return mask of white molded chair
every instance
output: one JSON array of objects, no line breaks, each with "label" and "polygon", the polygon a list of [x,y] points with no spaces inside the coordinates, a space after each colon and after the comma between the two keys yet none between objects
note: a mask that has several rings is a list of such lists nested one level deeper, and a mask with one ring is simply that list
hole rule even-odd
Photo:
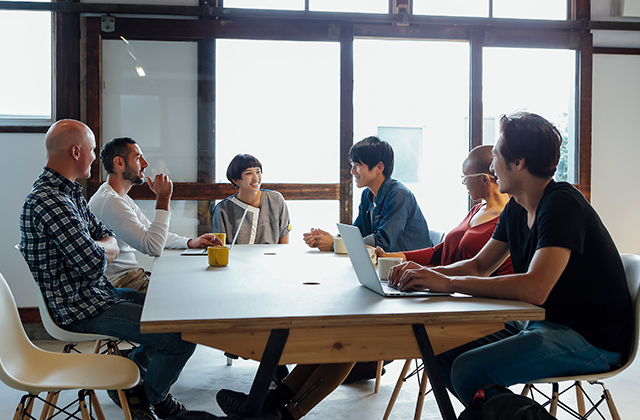
[{"label": "white molded chair", "polygon": [[431,240],[433,244],[433,246],[437,245],[443,241],[445,234],[442,232],[429,229],[429,235]]},{"label": "white molded chair", "polygon": [[127,389],[134,387],[139,382],[139,371],[135,363],[125,358],[98,354],[74,354],[49,352],[36,347],[28,338],[22,326],[14,298],[4,278],[0,273],[0,380],[10,387],[28,393],[21,399],[13,419],[30,418],[35,398],[45,402],[41,419],[48,419],[64,412],[70,419],[73,415],[66,410],[53,415],[51,403],[38,397],[39,393],[75,389],[80,390],[78,396],[79,410],[83,420],[89,420],[90,416],[85,397],[89,396],[95,414],[100,420],[105,418],[94,390]]},{"label": "white molded chair", "polygon": [[[638,343],[640,335],[640,302],[638,298],[640,290],[640,256],[631,254],[621,254],[634,309],[634,323],[632,347],[627,360],[621,367],[610,371],[596,374],[549,378],[537,380],[525,385],[521,395],[527,395],[534,390],[549,400],[543,405],[549,405],[549,412],[555,416],[558,407],[581,419],[585,419],[594,412],[600,413],[598,407],[602,402],[606,402],[613,420],[620,420],[620,416],[610,393],[602,381],[619,374],[629,367],[636,357],[638,350]],[[582,380],[592,385],[596,384],[602,386],[602,394],[599,400],[595,403],[586,395],[591,405],[589,411],[585,410],[584,398],[585,394],[582,385]],[[566,404],[559,400],[561,395],[572,388],[576,388],[577,412]],[[550,398],[534,386],[538,384],[552,384],[552,394]],[[560,393],[559,389],[559,382],[569,381],[573,382]]]},{"label": "white molded chair", "polygon": [[[55,339],[66,343],[62,353],[69,353],[73,351],[79,352],[76,348],[77,344],[85,342],[95,342],[93,353],[98,354],[103,344],[106,346],[108,354],[117,355],[121,355],[118,346],[119,339],[117,338],[104,335],[87,333],[79,333],[63,329],[55,323],[52,317],[43,295],[35,279],[32,277],[32,283],[37,299],[40,316],[44,327],[48,334]],[[124,392],[118,388],[119,397],[126,420],[131,420],[128,406],[128,402]],[[53,391],[47,396],[46,400],[54,407],[57,402],[59,392]],[[16,243],[15,248],[20,251],[20,245]]]}]

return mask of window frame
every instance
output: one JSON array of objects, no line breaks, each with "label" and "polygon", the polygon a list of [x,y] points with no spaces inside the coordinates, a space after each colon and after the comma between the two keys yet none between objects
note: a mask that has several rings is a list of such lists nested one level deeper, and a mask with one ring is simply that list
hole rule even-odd
[{"label": "window frame", "polygon": [[[117,17],[115,32],[101,32],[100,18],[86,17],[86,44],[87,122],[96,134],[98,146],[101,146],[101,40],[123,37],[131,40],[174,41],[198,41],[199,80],[198,85],[199,106],[198,111],[198,170],[208,172],[213,180],[215,160],[214,151],[214,116],[215,39],[223,38],[267,40],[317,41],[340,42],[340,53],[340,96],[340,184],[265,184],[265,188],[275,189],[283,193],[286,199],[307,199],[340,200],[340,221],[350,224],[353,207],[350,168],[347,156],[353,140],[353,39],[360,37],[459,40],[470,43],[471,64],[470,115],[470,149],[482,143],[482,48],[486,46],[548,48],[562,48],[578,50],[579,64],[576,79],[579,88],[576,100],[578,143],[576,149],[580,157],[578,161],[577,186],[588,198],[590,194],[590,152],[590,133],[582,127],[590,126],[590,77],[585,77],[590,70],[591,36],[588,30],[576,30],[572,23],[543,21],[524,23],[520,20],[512,20],[496,25],[491,18],[471,19],[462,24],[451,25],[452,21],[462,20],[434,17],[417,17],[417,23],[404,26],[389,22],[389,15],[368,16],[362,21],[342,16],[340,20],[325,18],[310,19],[299,17],[294,13],[281,13],[293,16],[288,19],[264,16],[277,14],[253,11],[254,17],[248,17],[252,12],[243,10],[241,19],[153,19]],[[223,198],[235,192],[230,185],[221,183],[174,183],[174,200],[210,200]],[[102,183],[100,165],[96,160],[88,186],[88,195],[92,194]],[[132,189],[131,196],[137,199],[154,199],[153,194],[143,185]],[[589,82],[588,86],[578,83],[585,80]]]}]

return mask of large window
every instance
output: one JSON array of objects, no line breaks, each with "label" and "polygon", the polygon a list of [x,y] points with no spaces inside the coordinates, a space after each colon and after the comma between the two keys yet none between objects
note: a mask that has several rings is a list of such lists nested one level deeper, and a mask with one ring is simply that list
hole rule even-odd
[{"label": "large window", "polygon": [[0,67],[0,124],[25,125],[50,122],[52,118],[52,28],[52,16],[50,12],[34,12],[7,10],[0,10],[0,56],[2,60]]},{"label": "large window", "polygon": [[[394,146],[395,168],[392,176],[405,184],[415,195],[431,228],[446,232],[457,225],[467,211],[467,191],[460,181],[461,165],[469,149],[468,127],[469,105],[469,44],[465,42],[411,41],[359,39],[354,42],[354,143],[370,135],[378,135]],[[357,213],[362,191],[354,187],[354,218]]]},{"label": "large window", "polygon": [[555,179],[575,183],[577,170],[576,157],[576,91],[576,52],[571,50],[532,49],[524,48],[484,48],[483,55],[484,70],[483,93],[485,132],[484,144],[493,144],[499,131],[498,123],[501,115],[520,110],[533,112],[541,115],[555,124],[563,136],[561,158]]},{"label": "large window", "polygon": [[[216,165],[215,182],[225,183],[227,165],[236,154],[247,153],[256,156],[263,164],[263,183],[340,183],[339,158],[339,102],[339,43],[321,42],[261,41],[220,39],[216,41]],[[300,235],[312,227],[320,226],[333,227],[338,218],[338,201],[288,201],[294,233]]]}]

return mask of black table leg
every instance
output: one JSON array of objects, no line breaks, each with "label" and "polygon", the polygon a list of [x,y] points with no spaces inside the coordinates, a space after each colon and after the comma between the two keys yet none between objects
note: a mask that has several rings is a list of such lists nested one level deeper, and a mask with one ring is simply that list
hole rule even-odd
[{"label": "black table leg", "polygon": [[273,329],[270,334],[247,400],[242,413],[242,418],[248,419],[253,418],[257,418],[261,412],[273,377],[275,373],[289,334],[289,329]]},{"label": "black table leg", "polygon": [[441,377],[433,350],[425,328],[423,324],[413,324],[412,327],[419,347],[421,351],[425,370],[431,383],[432,387],[441,415],[444,420],[456,420],[456,416],[453,409],[447,390]]}]

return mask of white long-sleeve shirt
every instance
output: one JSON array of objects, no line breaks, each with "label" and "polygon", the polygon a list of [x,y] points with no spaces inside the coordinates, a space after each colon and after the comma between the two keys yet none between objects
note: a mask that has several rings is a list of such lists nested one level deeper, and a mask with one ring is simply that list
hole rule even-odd
[{"label": "white long-sleeve shirt", "polygon": [[164,248],[187,248],[188,238],[169,232],[170,212],[165,210],[156,209],[153,222],[149,221],[137,204],[126,194],[123,198],[107,183],[103,183],[89,201],[90,210],[112,230],[116,233],[118,246],[120,251],[119,255],[115,260],[108,264],[105,274],[108,280],[112,283],[127,272],[139,268],[134,251],[136,250],[151,256],[160,256]]}]

